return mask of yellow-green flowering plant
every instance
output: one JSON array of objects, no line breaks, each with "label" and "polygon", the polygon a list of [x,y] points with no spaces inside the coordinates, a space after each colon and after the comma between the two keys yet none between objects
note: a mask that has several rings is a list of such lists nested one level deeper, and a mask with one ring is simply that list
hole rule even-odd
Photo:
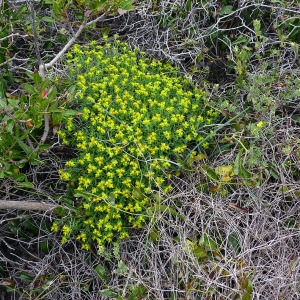
[{"label": "yellow-green flowering plant", "polygon": [[[89,249],[92,240],[100,246],[115,239],[122,239],[128,237],[128,227],[141,227],[146,220],[146,210],[151,204],[151,195],[155,191],[168,192],[173,188],[168,183],[168,172],[189,154],[189,145],[195,146],[204,139],[202,128],[213,123],[218,114],[204,105],[206,94],[201,90],[194,88],[180,76],[174,67],[156,60],[150,60],[136,50],[131,51],[128,45],[116,40],[113,45],[106,43],[103,47],[94,42],[82,47],[75,45],[67,57],[70,75],[76,82],[76,105],[82,113],[79,118],[69,118],[64,129],[58,132],[63,143],[75,146],[79,156],[68,161],[65,170],[60,171],[61,180],[75,182],[75,193],[82,198],[81,213],[72,224],[63,228],[63,241],[67,240],[72,232],[76,234],[84,249]],[[201,144],[202,149],[208,147],[208,142]],[[52,229],[59,230],[56,222]]]}]

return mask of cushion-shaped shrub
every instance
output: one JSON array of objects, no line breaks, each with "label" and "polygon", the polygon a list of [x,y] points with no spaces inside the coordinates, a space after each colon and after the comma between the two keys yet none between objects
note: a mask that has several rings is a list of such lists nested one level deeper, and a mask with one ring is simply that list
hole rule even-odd
[{"label": "cushion-shaped shrub", "polygon": [[[128,237],[128,227],[141,227],[147,219],[146,210],[151,204],[151,195],[155,191],[166,193],[173,188],[168,183],[169,171],[178,164],[179,159],[184,159],[189,153],[188,145],[200,143],[202,148],[209,146],[207,142],[201,144],[204,137],[201,133],[204,126],[212,124],[218,114],[204,104],[208,96],[202,91],[195,88],[185,79],[178,75],[178,70],[168,64],[163,64],[159,61],[146,58],[144,53],[130,50],[128,45],[116,40],[113,45],[106,43],[103,47],[94,42],[84,46],[75,45],[67,57],[70,75],[76,81],[76,95],[74,101],[81,114],[78,118],[70,118],[64,128],[59,133],[63,143],[73,145],[78,153],[77,157],[67,162],[65,170],[60,171],[61,179],[75,182],[75,193],[82,196],[81,213],[74,218],[72,225],[63,225],[63,242],[67,240],[72,232],[76,234],[84,249],[89,249],[92,239],[100,246],[115,239],[122,239]],[[54,223],[53,229],[58,231],[58,224]]]}]

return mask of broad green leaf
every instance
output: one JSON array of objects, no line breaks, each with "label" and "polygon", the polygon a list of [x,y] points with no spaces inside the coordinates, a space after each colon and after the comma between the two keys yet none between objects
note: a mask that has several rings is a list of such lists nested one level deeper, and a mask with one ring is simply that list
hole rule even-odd
[{"label": "broad green leaf", "polygon": [[6,108],[7,106],[7,101],[4,97],[3,99],[0,95],[0,108]]},{"label": "broad green leaf", "polygon": [[77,86],[75,85],[73,85],[69,87],[68,90],[71,94],[74,94],[76,92]]},{"label": "broad green leaf", "polygon": [[296,114],[293,114],[291,117],[293,120],[299,123],[300,123],[300,115]]},{"label": "broad green leaf", "polygon": [[239,253],[241,249],[240,248],[238,237],[235,233],[230,233],[228,237],[228,241],[229,243],[237,254]]},{"label": "broad green leaf", "polygon": [[240,166],[239,176],[244,179],[248,179],[252,177],[252,175],[249,171],[245,169],[243,165]]},{"label": "broad green leaf", "polygon": [[44,90],[49,87],[50,80],[51,79],[47,78],[43,80],[40,86],[40,90]]},{"label": "broad green leaf", "polygon": [[207,167],[204,168],[204,169],[208,177],[213,180],[218,181],[220,180],[219,176],[211,169]]},{"label": "broad green leaf", "polygon": [[202,246],[203,246],[207,249],[211,251],[212,250],[217,250],[218,248],[218,246],[213,240],[206,236],[206,234],[203,234],[200,239],[199,241],[199,245]]},{"label": "broad green leaf", "polygon": [[57,94],[57,88],[55,87],[53,87],[50,92],[49,92],[47,96],[50,101],[52,101],[56,98]]},{"label": "broad green leaf", "polygon": [[232,13],[233,10],[233,6],[231,5],[226,5],[226,7],[225,5],[219,13],[220,16]]},{"label": "broad green leaf", "polygon": [[19,108],[20,101],[18,100],[20,99],[9,99],[7,100],[10,105],[14,108]]},{"label": "broad green leaf", "polygon": [[108,289],[103,291],[102,290],[102,295],[106,297],[115,298],[119,295],[118,294]]},{"label": "broad green leaf", "polygon": [[151,238],[153,242],[157,243],[159,240],[159,235],[157,231],[158,230],[152,230],[150,233],[150,238]]},{"label": "broad green leaf", "polygon": [[23,120],[29,119],[29,115],[25,114],[23,110],[18,110],[14,113],[14,117],[18,119]]},{"label": "broad green leaf", "polygon": [[6,98],[7,86],[6,80],[2,79],[0,81],[0,99],[4,99]]},{"label": "broad green leaf", "polygon": [[244,295],[243,293],[242,300],[251,300],[251,295],[249,293],[245,293]]},{"label": "broad green leaf", "polygon": [[236,158],[234,168],[234,173],[235,175],[239,175],[239,173],[241,162],[241,157],[243,150],[240,150]]},{"label": "broad green leaf", "polygon": [[250,294],[254,293],[253,292],[253,286],[252,282],[248,277],[248,281],[247,292]]},{"label": "broad green leaf", "polygon": [[67,209],[61,206],[57,206],[56,208],[55,206],[55,210],[54,208],[56,214],[59,216],[63,217],[66,216],[67,212]]},{"label": "broad green leaf", "polygon": [[251,38],[247,38],[243,36],[238,37],[234,42],[233,40],[232,45],[233,45],[241,44],[248,45],[251,40]]},{"label": "broad green leaf", "polygon": [[24,182],[19,182],[18,185],[19,186],[27,188],[34,188],[34,184],[30,182],[26,181]]},{"label": "broad green leaf", "polygon": [[106,274],[106,270],[104,266],[100,264],[98,264],[95,268],[94,270],[97,274],[102,280],[106,280],[107,278]]},{"label": "broad green leaf", "polygon": [[51,18],[53,17],[46,16],[42,18],[43,21],[49,23],[55,23],[56,22],[55,19]]},{"label": "broad green leaf", "polygon": [[67,117],[74,116],[78,115],[78,111],[69,109],[65,110],[62,111],[64,117]]},{"label": "broad green leaf", "polygon": [[44,253],[49,254],[50,250],[51,250],[48,242],[44,241],[40,242],[40,247]]},{"label": "broad green leaf", "polygon": [[207,253],[204,247],[197,247],[195,248],[194,248],[193,252],[196,257],[202,259],[206,257],[207,255]]},{"label": "broad green leaf", "polygon": [[9,119],[6,124],[5,129],[5,131],[13,135],[13,129],[15,125],[15,124],[14,120],[10,119]]},{"label": "broad green leaf", "polygon": [[35,72],[33,76],[34,82],[37,87],[40,83],[42,79],[38,72]]},{"label": "broad green leaf", "polygon": [[34,86],[31,85],[27,83],[26,82],[23,86],[24,89],[31,94],[35,94],[37,92],[34,87]]},{"label": "broad green leaf", "polygon": [[31,148],[22,141],[20,140],[17,141],[20,146],[24,151],[27,155],[31,155],[31,154],[33,151]]},{"label": "broad green leaf", "polygon": [[136,199],[141,200],[145,198],[143,194],[139,188],[135,188],[132,193],[132,197]]},{"label": "broad green leaf", "polygon": [[19,277],[20,280],[29,281],[33,281],[34,277],[26,273],[21,273],[21,275]]},{"label": "broad green leaf", "polygon": [[128,11],[135,9],[134,8],[133,4],[135,2],[131,0],[122,0],[119,6],[120,9]]},{"label": "broad green leaf", "polygon": [[14,177],[15,180],[18,181],[18,185],[22,185],[22,182],[27,181],[27,178],[25,174],[21,173],[19,174],[15,174]]},{"label": "broad green leaf", "polygon": [[31,221],[27,220],[23,222],[22,225],[24,227],[30,232],[32,233],[36,233],[35,234],[39,232],[39,228],[32,223]]},{"label": "broad green leaf", "polygon": [[52,124],[53,126],[58,125],[60,125],[62,121],[63,117],[63,116],[62,112],[53,112],[51,116],[52,116]]}]

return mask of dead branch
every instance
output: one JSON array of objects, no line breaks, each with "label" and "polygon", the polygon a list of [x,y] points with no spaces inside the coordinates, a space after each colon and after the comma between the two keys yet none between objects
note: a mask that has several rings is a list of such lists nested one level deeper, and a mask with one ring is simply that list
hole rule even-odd
[{"label": "dead branch", "polygon": [[58,205],[44,203],[28,201],[16,201],[0,200],[0,210],[5,210],[3,209],[12,210],[19,210],[38,211],[43,211],[53,213],[54,209],[58,207]]}]

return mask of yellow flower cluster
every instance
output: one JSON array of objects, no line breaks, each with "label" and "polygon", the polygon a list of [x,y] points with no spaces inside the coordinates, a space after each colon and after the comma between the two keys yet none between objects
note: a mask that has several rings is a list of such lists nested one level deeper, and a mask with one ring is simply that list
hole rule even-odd
[{"label": "yellow flower cluster", "polygon": [[[77,227],[81,229],[77,237],[84,249],[88,249],[90,240],[95,240],[100,246],[116,237],[120,239],[128,237],[126,226],[141,227],[146,220],[144,214],[149,204],[150,191],[160,189],[167,193],[172,189],[165,174],[173,166],[173,162],[187,154],[189,142],[203,140],[199,129],[206,124],[211,124],[217,115],[216,112],[206,109],[203,103],[205,92],[187,87],[187,82],[177,75],[177,70],[169,65],[165,65],[158,61],[148,59],[136,51],[131,51],[126,43],[117,42],[114,46],[108,44],[101,46],[93,41],[89,46],[81,47],[76,44],[67,56],[72,75],[76,77],[77,93],[75,99],[82,113],[76,122],[71,118],[68,119],[64,131],[60,131],[60,136],[65,142],[75,144],[79,154],[77,158],[66,162],[66,171],[60,171],[61,179],[77,178],[78,185],[76,191],[86,195],[82,207],[84,219]],[[63,227],[64,237],[68,237],[67,227]]]}]

